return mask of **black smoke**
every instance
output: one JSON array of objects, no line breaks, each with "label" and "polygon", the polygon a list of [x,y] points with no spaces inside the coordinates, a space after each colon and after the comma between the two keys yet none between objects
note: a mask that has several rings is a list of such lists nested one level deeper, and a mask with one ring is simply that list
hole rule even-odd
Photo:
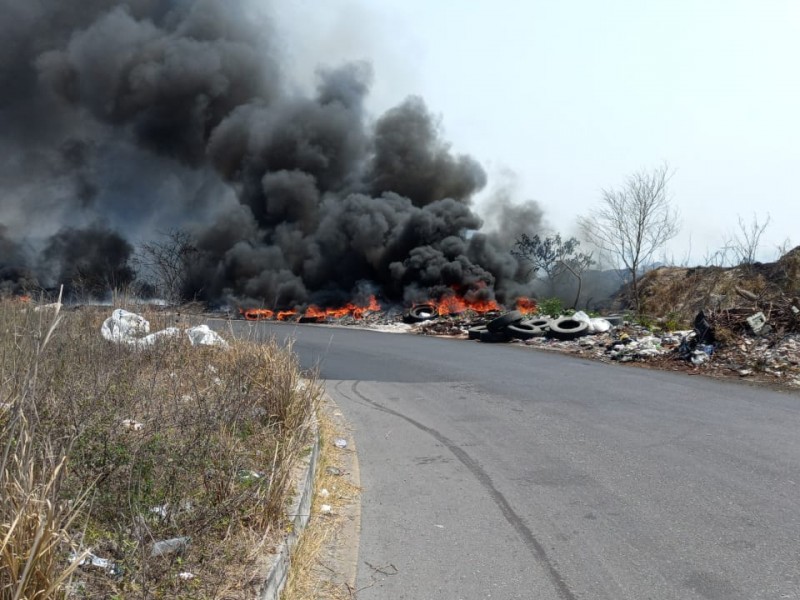
[{"label": "black smoke", "polygon": [[366,288],[378,290],[387,299],[415,302],[455,291],[474,297],[507,300],[525,291],[524,274],[508,252],[522,217],[537,229],[542,215],[533,209],[500,220],[495,232],[479,233],[483,223],[470,206],[474,197],[486,184],[486,173],[472,157],[454,153],[442,137],[439,122],[421,99],[412,96],[373,121],[364,108],[373,75],[367,62],[320,69],[315,93],[300,94],[283,68],[276,35],[264,18],[254,18],[254,4],[217,0],[0,0],[4,17],[0,29],[0,153],[0,221],[5,227],[1,242],[11,248],[0,263],[2,269],[24,269],[44,285],[87,285],[91,291],[131,283],[135,275],[129,264],[137,246],[168,230],[189,231],[196,252],[182,295],[213,302],[230,301],[278,307],[341,303]]}]

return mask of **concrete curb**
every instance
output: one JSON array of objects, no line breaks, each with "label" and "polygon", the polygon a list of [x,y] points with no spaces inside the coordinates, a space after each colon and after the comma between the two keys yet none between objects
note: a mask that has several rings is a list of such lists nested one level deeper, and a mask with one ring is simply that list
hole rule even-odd
[{"label": "concrete curb", "polygon": [[295,499],[287,512],[291,520],[290,530],[278,548],[268,572],[259,596],[259,600],[279,600],[282,591],[286,583],[291,562],[291,554],[310,518],[311,508],[320,449],[320,433],[316,419],[312,426],[314,439],[310,455],[304,459],[306,464],[302,467],[303,471],[300,477],[300,493]]}]

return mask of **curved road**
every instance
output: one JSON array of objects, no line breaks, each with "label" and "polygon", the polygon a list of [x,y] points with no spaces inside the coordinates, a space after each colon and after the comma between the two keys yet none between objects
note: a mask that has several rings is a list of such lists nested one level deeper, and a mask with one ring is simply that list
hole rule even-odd
[{"label": "curved road", "polygon": [[233,322],[236,329],[253,337],[291,338],[305,368],[318,366],[327,388],[355,429],[362,477],[362,531],[358,574],[359,600],[399,599],[676,600],[701,599],[713,600],[800,599],[800,396],[672,373],[608,365],[519,347],[314,326]]}]

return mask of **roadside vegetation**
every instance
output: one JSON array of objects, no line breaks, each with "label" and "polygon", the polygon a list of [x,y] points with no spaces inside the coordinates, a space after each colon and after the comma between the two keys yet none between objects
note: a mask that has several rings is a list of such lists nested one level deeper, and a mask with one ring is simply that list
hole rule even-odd
[{"label": "roadside vegetation", "polygon": [[[310,423],[321,393],[318,384],[302,379],[294,354],[274,343],[256,344],[232,340],[229,347],[191,346],[185,337],[164,339],[148,349],[112,343],[100,337],[100,327],[110,310],[82,308],[66,312],[54,307],[36,312],[30,302],[0,301],[0,598],[251,598],[260,586],[271,551],[284,534],[287,524],[284,508],[292,495],[291,464],[310,448]],[[156,329],[168,326],[166,313],[145,315]]]}]

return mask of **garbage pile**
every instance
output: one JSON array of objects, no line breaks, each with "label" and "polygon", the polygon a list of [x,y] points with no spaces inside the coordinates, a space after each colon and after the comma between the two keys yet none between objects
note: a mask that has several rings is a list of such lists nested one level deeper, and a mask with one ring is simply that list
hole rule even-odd
[{"label": "garbage pile", "polygon": [[423,308],[406,314],[405,320],[413,323],[412,330],[424,335],[440,335],[460,337],[487,343],[519,343],[539,348],[586,356],[602,361],[626,363],[644,362],[675,370],[701,371],[711,375],[745,377],[761,380],[777,380],[800,387],[800,332],[787,334],[785,311],[779,323],[771,323],[764,311],[749,314],[745,311],[707,314],[702,310],[694,318],[692,330],[661,331],[626,321],[620,316],[593,318],[581,311],[556,317],[525,315],[518,311],[440,316]]},{"label": "garbage pile", "polygon": [[121,309],[115,309],[110,317],[105,320],[101,327],[101,334],[106,340],[120,344],[125,344],[140,348],[151,346],[160,340],[167,338],[174,338],[186,335],[192,346],[201,345],[227,347],[227,343],[221,336],[204,324],[190,328],[184,331],[176,327],[170,327],[150,334],[150,323],[141,315]]}]

